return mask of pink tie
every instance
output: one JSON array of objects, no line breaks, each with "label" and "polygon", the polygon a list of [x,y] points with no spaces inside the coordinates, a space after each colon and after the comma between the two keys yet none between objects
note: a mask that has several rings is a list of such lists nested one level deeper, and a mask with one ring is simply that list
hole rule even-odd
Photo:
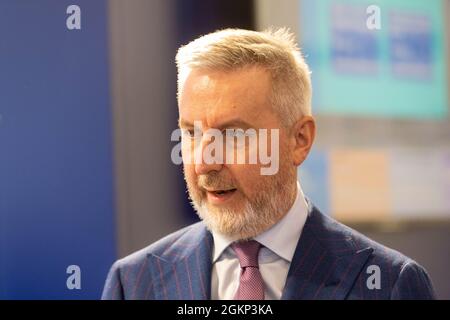
[{"label": "pink tie", "polygon": [[261,244],[254,240],[250,240],[252,241],[240,242],[232,244],[232,248],[235,252],[239,260],[241,270],[239,287],[235,296],[235,300],[264,300],[264,283],[259,269],[258,258],[258,253],[261,247]]}]

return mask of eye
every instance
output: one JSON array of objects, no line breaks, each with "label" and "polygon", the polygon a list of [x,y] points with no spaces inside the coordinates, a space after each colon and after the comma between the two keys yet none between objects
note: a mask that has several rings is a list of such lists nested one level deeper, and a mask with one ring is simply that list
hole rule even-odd
[{"label": "eye", "polygon": [[244,138],[246,134],[244,130],[240,128],[236,129],[226,129],[226,137],[233,138]]},{"label": "eye", "polygon": [[183,129],[185,128],[181,129],[183,137],[188,138],[193,138],[194,136],[194,129]]}]

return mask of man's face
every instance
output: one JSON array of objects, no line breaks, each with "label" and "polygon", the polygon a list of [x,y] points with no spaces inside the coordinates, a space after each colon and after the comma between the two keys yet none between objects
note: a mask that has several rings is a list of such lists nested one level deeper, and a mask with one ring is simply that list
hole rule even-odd
[{"label": "man's face", "polygon": [[[270,74],[260,67],[248,67],[235,71],[216,71],[192,70],[181,84],[179,104],[180,126],[183,132],[182,145],[185,177],[190,197],[197,212],[209,228],[225,235],[241,239],[251,238],[271,227],[287,212],[295,196],[296,168],[292,160],[292,153],[289,142],[288,130],[281,125],[280,117],[274,112],[270,103],[271,83]],[[261,174],[261,168],[268,166],[261,163],[259,155],[256,163],[248,163],[249,152],[259,154],[261,144],[251,145],[249,138],[244,145],[232,146],[236,154],[246,152],[245,164],[225,161],[229,144],[224,142],[224,161],[217,163],[207,164],[203,157],[205,148],[214,141],[205,133],[210,129],[217,129],[225,135],[226,129],[234,129],[241,133],[250,129],[256,129],[259,144],[263,142],[269,155],[274,147],[279,148],[279,159],[271,159],[277,162],[277,174],[267,175]],[[189,162],[185,155],[189,153],[201,152],[202,158]],[[194,124],[200,125],[203,135],[199,138],[193,138]],[[260,129],[267,129],[267,141],[261,140]],[[277,138],[272,133],[271,129],[278,129],[278,141],[270,140]]]}]

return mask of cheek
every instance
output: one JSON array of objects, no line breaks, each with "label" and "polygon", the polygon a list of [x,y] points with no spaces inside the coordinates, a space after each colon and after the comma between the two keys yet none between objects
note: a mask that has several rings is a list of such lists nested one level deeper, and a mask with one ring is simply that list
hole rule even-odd
[{"label": "cheek", "polygon": [[185,164],[189,165],[194,163],[195,155],[194,145],[194,141],[191,140],[187,138],[182,137],[181,146],[183,164]]},{"label": "cheek", "polygon": [[262,177],[260,173],[260,165],[248,165],[244,164],[236,165],[232,165],[227,167],[229,171],[233,177],[233,179],[237,182],[240,189],[246,196],[250,196],[254,194],[257,190],[256,186],[261,182]]},{"label": "cheek", "polygon": [[188,183],[193,184],[195,184],[197,178],[196,177],[195,170],[195,166],[191,164],[185,164],[183,165],[184,175]]}]

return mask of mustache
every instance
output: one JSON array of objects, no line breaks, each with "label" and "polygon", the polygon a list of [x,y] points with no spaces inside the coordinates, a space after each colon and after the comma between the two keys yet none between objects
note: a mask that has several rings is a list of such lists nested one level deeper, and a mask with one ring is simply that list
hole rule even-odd
[{"label": "mustache", "polygon": [[200,188],[209,189],[228,189],[237,188],[237,185],[232,178],[221,175],[216,172],[212,172],[214,173],[210,173],[203,175],[198,176],[198,179],[197,184]]}]

